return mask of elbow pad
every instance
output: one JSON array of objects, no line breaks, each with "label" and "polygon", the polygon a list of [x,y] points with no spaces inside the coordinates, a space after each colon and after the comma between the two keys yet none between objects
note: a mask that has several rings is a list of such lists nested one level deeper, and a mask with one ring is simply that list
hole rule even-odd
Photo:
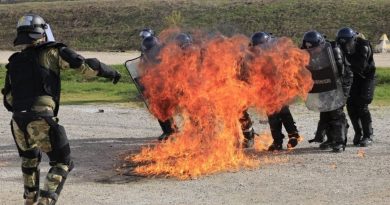
[{"label": "elbow pad", "polygon": [[59,54],[62,59],[69,63],[71,69],[72,68],[79,68],[84,62],[84,57],[78,54],[74,51],[72,50],[67,47],[61,47],[59,50]]}]

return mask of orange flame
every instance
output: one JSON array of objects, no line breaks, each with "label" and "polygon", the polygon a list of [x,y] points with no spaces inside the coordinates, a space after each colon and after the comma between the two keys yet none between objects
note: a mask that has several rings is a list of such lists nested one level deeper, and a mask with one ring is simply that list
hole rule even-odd
[{"label": "orange flame", "polygon": [[365,158],[366,155],[365,150],[361,149],[359,149],[357,153],[358,157],[363,158]]},{"label": "orange flame", "polygon": [[[141,65],[146,71],[142,81],[146,89],[144,93],[150,105],[151,112],[160,119],[164,120],[178,115],[182,117],[182,124],[178,132],[172,135],[169,140],[152,147],[144,147],[139,154],[131,158],[132,161],[142,164],[135,169],[136,173],[144,175],[163,175],[176,177],[182,179],[195,178],[202,175],[243,168],[251,168],[259,166],[259,160],[245,154],[240,146],[243,137],[239,120],[243,111],[249,107],[253,107],[259,112],[269,114],[279,110],[299,96],[304,98],[312,86],[311,75],[305,67],[309,60],[309,55],[295,46],[290,39],[284,38],[279,39],[272,48],[264,49],[258,48],[248,49],[249,39],[241,34],[229,38],[218,35],[212,38],[199,36],[193,44],[183,49],[173,42],[166,41],[159,55],[160,63],[156,65]],[[266,146],[255,144],[257,150],[264,150]]]},{"label": "orange flame", "polygon": [[268,133],[269,134],[263,134],[255,138],[255,141],[254,148],[257,152],[266,151],[267,151],[270,145],[272,144],[273,140],[272,135]]}]

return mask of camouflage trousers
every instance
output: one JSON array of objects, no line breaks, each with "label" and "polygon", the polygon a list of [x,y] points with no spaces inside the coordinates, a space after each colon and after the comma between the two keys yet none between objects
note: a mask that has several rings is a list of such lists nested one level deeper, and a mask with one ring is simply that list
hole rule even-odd
[{"label": "camouflage trousers", "polygon": [[[46,177],[43,187],[40,192],[39,181],[39,176],[40,174],[39,165],[41,161],[41,153],[43,152],[48,154],[53,152],[53,148],[49,134],[50,126],[46,120],[41,118],[36,119],[21,124],[14,117],[11,122],[11,127],[14,139],[18,149],[22,161],[21,165],[22,169],[25,189],[24,196],[26,200],[26,204],[32,204],[39,198],[38,193],[44,191],[52,193],[55,193],[61,184],[61,190],[64,181],[65,181],[63,173],[69,173],[69,164],[61,163],[52,160],[49,154],[51,168]],[[50,197],[41,197],[39,200],[41,204],[47,204],[51,201]],[[54,120],[58,120],[55,117]],[[29,199],[31,203],[28,203]]]}]

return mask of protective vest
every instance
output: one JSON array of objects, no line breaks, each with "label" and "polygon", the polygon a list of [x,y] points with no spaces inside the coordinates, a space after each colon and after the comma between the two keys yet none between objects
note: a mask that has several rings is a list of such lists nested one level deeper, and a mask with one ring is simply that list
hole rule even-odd
[{"label": "protective vest", "polygon": [[[356,51],[355,53],[351,55],[347,55],[347,59],[351,64],[352,71],[357,72],[361,75],[366,75],[364,76],[369,77],[374,74],[376,69],[373,56],[373,50],[371,45],[369,41],[359,37],[357,38],[356,47]],[[368,52],[365,51],[364,47],[368,47]]]},{"label": "protective vest", "polygon": [[12,108],[12,112],[30,111],[39,96],[47,95],[51,96],[56,103],[55,115],[57,115],[60,95],[60,80],[59,73],[57,74],[53,71],[40,65],[39,60],[39,55],[45,48],[65,46],[63,44],[55,43],[53,42],[34,47],[30,47],[14,54],[9,58],[9,62],[7,65],[7,73],[11,89],[13,99]]}]

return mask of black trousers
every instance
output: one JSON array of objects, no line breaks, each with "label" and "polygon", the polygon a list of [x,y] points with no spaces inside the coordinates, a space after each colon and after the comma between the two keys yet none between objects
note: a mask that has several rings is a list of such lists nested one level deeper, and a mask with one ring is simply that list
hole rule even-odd
[{"label": "black trousers", "polygon": [[173,120],[171,119],[169,119],[164,121],[158,120],[158,121],[160,125],[160,126],[162,129],[164,134],[172,134],[174,131],[173,125],[172,125],[173,123],[172,122]]},{"label": "black trousers", "polygon": [[297,126],[296,128],[295,123],[288,106],[284,106],[280,111],[269,116],[268,117],[269,124],[270,126],[271,134],[273,138],[275,143],[280,144],[284,143],[283,142],[284,135],[282,133],[282,127],[283,125],[285,129],[289,135],[292,134],[298,133]]},{"label": "black trousers", "polygon": [[343,107],[342,107],[335,110],[327,112],[321,112],[317,130],[317,134],[326,134],[328,138],[328,141],[335,142],[340,144],[344,144],[346,139],[347,127],[347,122],[345,114],[343,110]]},{"label": "black trousers", "polygon": [[347,101],[347,107],[348,113],[356,135],[366,137],[371,137],[373,133],[372,126],[372,121],[371,114],[369,110],[368,106],[372,101],[374,96],[375,84],[375,77],[371,77],[363,78],[358,75],[354,75],[354,80],[351,88],[350,95]]}]

